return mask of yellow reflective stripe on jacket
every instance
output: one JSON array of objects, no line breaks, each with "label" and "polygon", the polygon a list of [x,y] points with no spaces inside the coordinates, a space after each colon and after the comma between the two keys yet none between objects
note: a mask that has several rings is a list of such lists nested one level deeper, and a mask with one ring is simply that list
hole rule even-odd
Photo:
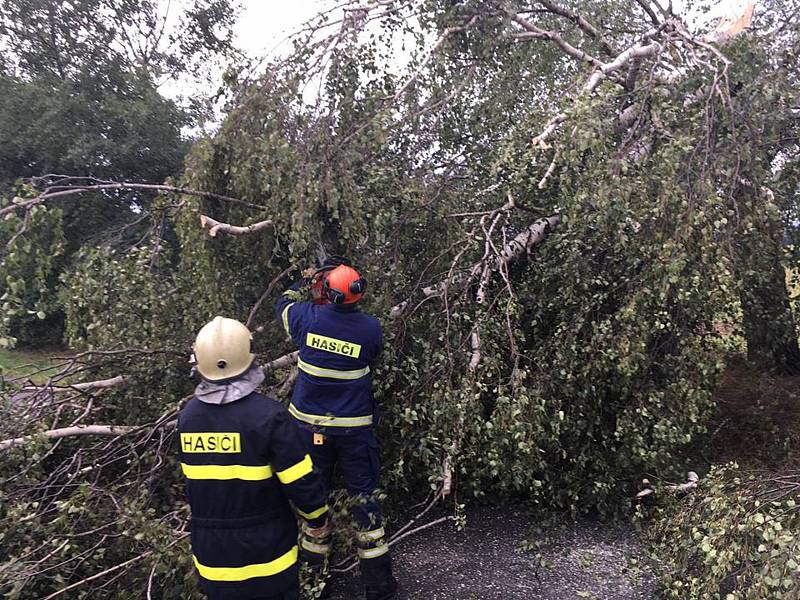
[{"label": "yellow reflective stripe on jacket", "polygon": [[358,379],[365,376],[370,373],[369,366],[356,370],[342,370],[330,369],[316,366],[306,362],[298,357],[297,365],[299,369],[312,376],[346,380],[351,380]]},{"label": "yellow reflective stripe on jacket", "polygon": [[184,474],[188,479],[201,480],[226,480],[237,479],[254,481],[269,479],[272,475],[272,469],[270,465],[258,466],[230,465],[190,465],[185,463],[181,463],[181,467]]},{"label": "yellow reflective stripe on jacket", "polygon": [[389,549],[388,545],[383,544],[374,548],[365,549],[359,548],[357,552],[359,557],[362,559],[369,559],[376,558],[382,555],[387,553]]},{"label": "yellow reflective stripe on jacket", "polygon": [[316,415],[305,413],[299,410],[291,403],[288,410],[298,420],[314,425],[320,425],[330,427],[351,427],[368,426],[372,424],[374,416],[370,415],[357,417],[337,417],[325,415]]},{"label": "yellow reflective stripe on jacket", "polygon": [[194,563],[199,574],[204,578],[211,581],[225,581],[229,582],[242,581],[253,578],[271,576],[282,572],[296,563],[298,554],[298,546],[294,545],[292,549],[281,556],[267,563],[252,564],[240,567],[211,567],[203,565],[193,556]]},{"label": "yellow reflective stripe on jacket", "polygon": [[291,307],[296,303],[292,302],[285,307],[282,312],[282,322],[285,330],[287,334],[290,334],[288,319],[288,312]]},{"label": "yellow reflective stripe on jacket", "polygon": [[284,470],[276,472],[278,479],[284,484],[289,484],[312,472],[313,468],[313,464],[310,456],[307,453],[304,458],[294,465]]},{"label": "yellow reflective stripe on jacket", "polygon": [[303,299],[302,293],[298,290],[292,290],[290,289],[285,291],[282,295],[296,301],[299,301]]},{"label": "yellow reflective stripe on jacket", "polygon": [[308,520],[312,520],[324,514],[329,508],[327,503],[320,508],[308,513],[304,512],[298,508],[297,513],[304,518]]}]

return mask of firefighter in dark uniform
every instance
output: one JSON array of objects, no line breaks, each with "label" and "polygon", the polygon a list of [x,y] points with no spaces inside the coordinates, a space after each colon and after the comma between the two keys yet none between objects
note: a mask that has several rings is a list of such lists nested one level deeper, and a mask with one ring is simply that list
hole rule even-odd
[{"label": "firefighter in dark uniform", "polygon": [[211,600],[241,600],[256,599],[295,600],[299,597],[297,513],[310,535],[320,537],[327,535],[328,510],[325,490],[305,446],[300,430],[283,405],[255,391],[264,378],[261,368],[255,365],[249,329],[237,321],[218,316],[200,330],[194,345],[194,361],[202,381],[195,390],[195,395],[179,413],[178,427],[181,468],[187,480],[186,490],[191,510],[191,536],[194,564],[200,577],[202,588]]},{"label": "firefighter in dark uniform", "polygon": [[[276,303],[276,315],[279,322],[299,348],[298,367],[299,373],[288,410],[302,427],[315,467],[321,470],[326,489],[330,491],[334,467],[338,468],[354,501],[352,513],[357,529],[357,544],[366,600],[382,600],[394,597],[398,585],[392,574],[390,553],[385,538],[380,509],[374,496],[380,473],[378,444],[373,428],[377,421],[377,407],[372,392],[371,366],[382,348],[382,331],[378,319],[359,311],[357,304],[364,294],[366,282],[354,268],[337,260],[325,266],[314,274],[307,270],[305,278],[291,286]],[[307,551],[328,554],[330,546],[327,535],[317,538],[304,532],[300,545]],[[301,287],[310,284],[314,302],[303,301]]]}]

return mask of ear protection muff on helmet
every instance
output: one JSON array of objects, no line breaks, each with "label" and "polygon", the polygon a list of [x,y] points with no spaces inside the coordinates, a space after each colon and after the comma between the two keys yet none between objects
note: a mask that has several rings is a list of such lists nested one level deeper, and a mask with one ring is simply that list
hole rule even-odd
[{"label": "ear protection muff on helmet", "polygon": [[350,283],[349,288],[350,292],[355,295],[362,294],[365,292],[367,285],[367,280],[361,276],[359,279]]},{"label": "ear protection muff on helmet", "polygon": [[365,291],[367,286],[367,280],[365,279],[353,269],[348,266],[350,272],[359,278],[346,283],[338,277],[339,281],[335,284],[340,287],[334,287],[331,283],[331,278],[337,280],[336,269],[324,274],[323,273],[322,289],[324,297],[331,303],[337,305],[349,303],[358,301]]},{"label": "ear protection muff on helmet", "polygon": [[332,304],[343,304],[346,298],[345,294],[337,289],[331,288],[329,282],[326,277],[323,281],[323,290],[325,295]]}]

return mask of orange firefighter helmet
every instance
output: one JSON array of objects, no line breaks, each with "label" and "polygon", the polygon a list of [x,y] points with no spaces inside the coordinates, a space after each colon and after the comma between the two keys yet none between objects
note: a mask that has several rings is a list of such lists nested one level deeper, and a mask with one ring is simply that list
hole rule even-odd
[{"label": "orange firefighter helmet", "polygon": [[335,304],[353,304],[361,300],[366,289],[367,281],[353,268],[345,264],[341,264],[323,275],[323,287],[324,295],[329,302]]}]

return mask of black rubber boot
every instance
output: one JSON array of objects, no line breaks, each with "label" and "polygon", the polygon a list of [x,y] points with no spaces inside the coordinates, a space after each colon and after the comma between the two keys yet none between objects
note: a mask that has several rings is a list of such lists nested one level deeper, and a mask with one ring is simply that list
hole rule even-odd
[{"label": "black rubber boot", "polygon": [[365,600],[389,600],[395,597],[395,595],[398,589],[398,583],[391,575],[389,581],[378,585],[369,585],[365,586]]}]

